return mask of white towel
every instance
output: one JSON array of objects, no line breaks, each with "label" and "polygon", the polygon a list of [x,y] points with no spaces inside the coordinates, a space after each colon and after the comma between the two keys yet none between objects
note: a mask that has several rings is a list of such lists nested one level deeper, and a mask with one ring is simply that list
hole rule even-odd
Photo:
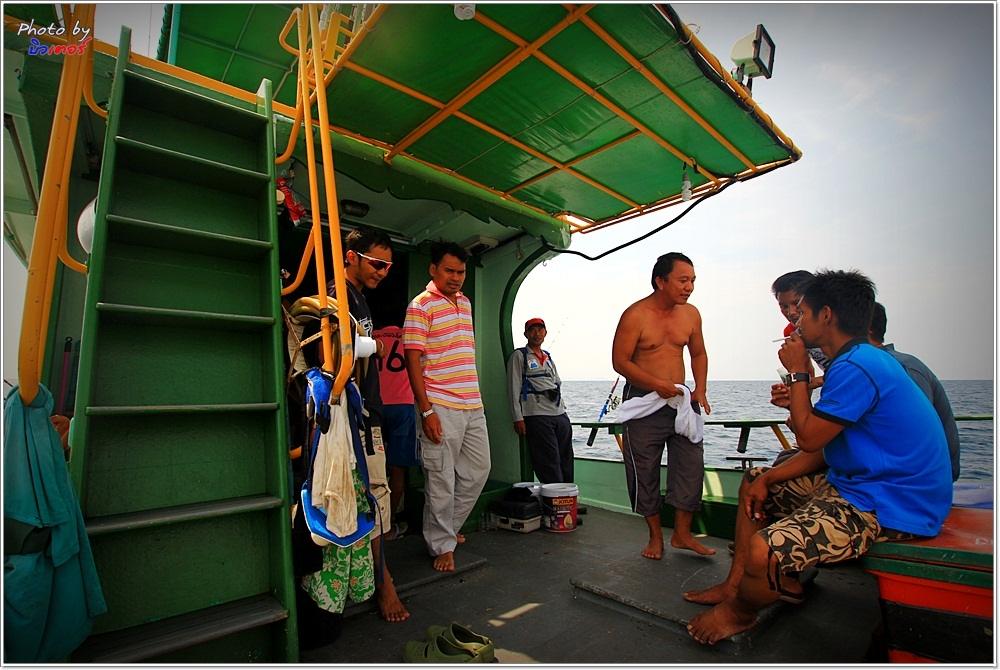
[{"label": "white towel", "polygon": [[691,405],[691,391],[685,385],[677,384],[675,386],[683,393],[667,399],[662,397],[657,392],[650,392],[645,395],[631,398],[623,402],[614,413],[614,421],[621,422],[648,416],[657,411],[666,404],[678,411],[675,422],[675,432],[696,443],[703,440],[704,419],[702,415],[694,411]]},{"label": "white towel", "polygon": [[685,437],[695,444],[703,440],[704,417],[693,409],[691,399],[691,391],[686,386],[677,384],[677,387],[682,390],[682,396],[674,396],[666,400],[667,404],[677,410],[677,414],[675,422],[675,429],[676,433]]},{"label": "white towel", "polygon": [[[357,506],[352,474],[354,466],[353,436],[349,423],[346,392],[342,392],[339,403],[330,405],[331,420],[328,431],[320,436],[313,469],[312,496],[311,503],[325,512],[327,516],[326,527],[337,536],[344,537],[357,531]],[[316,544],[328,544],[324,539]]]}]

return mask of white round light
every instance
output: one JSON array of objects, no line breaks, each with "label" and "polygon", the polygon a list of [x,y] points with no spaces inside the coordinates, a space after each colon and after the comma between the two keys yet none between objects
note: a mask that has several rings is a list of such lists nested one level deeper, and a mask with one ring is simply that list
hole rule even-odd
[{"label": "white round light", "polygon": [[454,4],[454,14],[457,19],[462,20],[469,20],[474,18],[476,10],[475,4]]},{"label": "white round light", "polygon": [[91,253],[94,236],[96,213],[96,197],[84,207],[78,218],[77,229],[78,240],[81,246],[87,254]]}]

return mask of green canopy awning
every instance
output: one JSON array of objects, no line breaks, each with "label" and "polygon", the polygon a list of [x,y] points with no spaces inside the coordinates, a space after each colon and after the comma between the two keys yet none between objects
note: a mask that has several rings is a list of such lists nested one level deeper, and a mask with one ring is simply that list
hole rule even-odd
[{"label": "green canopy awning", "polygon": [[[679,198],[685,170],[696,194],[799,157],[800,153],[710,55],[699,49],[670,6],[621,4],[585,5],[476,5],[474,18],[459,20],[452,4],[379,5],[374,13],[339,4],[344,14],[337,74],[327,90],[332,122],[341,133],[380,147],[390,162],[402,155],[548,215],[571,214],[591,222],[611,221]],[[171,25],[160,45],[162,56],[179,66],[250,91],[265,77],[274,81],[277,101],[294,107],[297,59],[282,48],[277,38],[296,5],[182,4],[168,10]],[[290,30],[287,43],[297,47],[296,30]]]}]

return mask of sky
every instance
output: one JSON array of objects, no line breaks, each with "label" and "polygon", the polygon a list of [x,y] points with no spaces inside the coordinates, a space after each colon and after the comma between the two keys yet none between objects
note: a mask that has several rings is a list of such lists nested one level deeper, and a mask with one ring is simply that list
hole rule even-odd
[{"label": "sky", "polygon": [[[698,278],[691,302],[700,309],[709,360],[709,379],[770,379],[775,376],[777,339],[785,323],[768,288],[775,277],[792,269],[859,269],[872,278],[888,314],[887,340],[922,359],[943,379],[993,379],[995,363],[995,251],[994,8],[989,4],[678,4],[673,7],[726,67],[732,44],[763,22],[776,45],[773,78],[754,82],[754,99],[803,152],[803,159],[703,202],[680,221],[646,241],[593,263],[573,256],[556,257],[535,269],[520,288],[513,314],[515,344],[523,342],[521,325],[528,317],[543,316],[549,328],[545,347],[552,352],[564,379],[614,380],[610,359],[611,342],[621,311],[650,292],[649,274],[657,255],[679,250],[693,259]],[[134,50],[154,55],[163,5],[98,4],[97,38],[117,44],[118,24],[132,25]],[[574,236],[571,248],[593,255],[636,237],[681,213],[681,205],[591,234]],[[4,305],[23,301],[23,268],[4,244]],[[5,309],[3,362],[4,379],[16,379],[17,325]]]},{"label": "sky", "polygon": [[[887,342],[922,359],[941,379],[992,379],[994,374],[995,251],[994,7],[986,4],[726,4],[674,4],[705,46],[728,68],[731,46],[762,22],[776,45],[772,78],[754,81],[754,99],[803,152],[802,160],[754,180],[733,186],[650,239],[594,263],[564,254],[536,268],[525,280],[515,302],[512,329],[516,346],[520,346],[525,319],[544,317],[549,332],[544,347],[552,353],[564,380],[615,380],[609,353],[618,319],[626,307],[650,293],[650,273],[657,256],[680,250],[693,260],[697,277],[691,301],[701,312],[711,380],[775,379],[777,339],[785,323],[769,290],[772,280],[789,270],[858,269],[873,279],[888,315]],[[677,206],[588,235],[574,234],[571,248],[594,255],[643,234],[679,214],[684,206]]]}]

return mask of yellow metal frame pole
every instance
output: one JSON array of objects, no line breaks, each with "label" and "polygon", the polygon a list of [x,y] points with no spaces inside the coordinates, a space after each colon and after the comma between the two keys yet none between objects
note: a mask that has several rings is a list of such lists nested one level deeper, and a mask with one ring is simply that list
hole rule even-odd
[{"label": "yellow metal frame pole", "polygon": [[457,95],[431,116],[396,143],[384,160],[390,163],[394,156],[405,150],[443,122],[449,117],[531,56],[568,27],[581,19],[594,5],[584,5],[579,7],[570,7],[566,16],[533,42],[521,45]]},{"label": "yellow metal frame pole", "polygon": [[771,425],[772,430],[781,445],[783,450],[790,450],[792,447],[778,425]]},{"label": "yellow metal frame pole", "polygon": [[[312,129],[311,110],[309,104],[303,104],[304,121],[309,132],[305,132],[305,138],[310,194],[310,204],[312,215],[312,224],[310,242],[315,250],[315,261],[318,289],[318,299],[321,311],[326,309],[328,303],[327,298],[325,264],[322,248],[322,237],[320,217],[320,208],[315,161],[315,150]],[[322,339],[323,365],[324,370],[332,371],[333,362],[332,355],[332,340],[329,320],[323,317],[320,321],[320,330]],[[299,49],[299,82],[302,100],[309,100],[309,85],[308,81],[305,49]],[[304,15],[300,14],[298,32],[300,45],[306,43],[308,28]]]},{"label": "yellow metal frame pole", "polygon": [[87,45],[85,57],[86,59],[86,66],[84,78],[85,82],[83,89],[84,98],[89,108],[96,114],[102,118],[107,119],[108,115],[107,111],[99,107],[94,98],[93,93],[93,75],[94,49],[95,41],[93,37],[94,19],[96,15],[96,5],[87,15],[87,24],[91,29],[91,36]]},{"label": "yellow metal frame pole", "polygon": [[[69,191],[68,186],[72,164],[73,151],[71,146],[67,148],[67,155],[61,182],[67,184],[67,188],[61,190],[60,197],[60,205],[56,218],[54,229],[56,237],[55,241],[58,259],[70,269],[81,274],[87,274],[87,265],[78,261],[70,255],[67,244],[68,238],[68,211]],[[71,57],[85,59],[78,75],[78,82],[76,86],[78,93],[76,99],[78,103],[81,93],[85,99],[89,90],[88,77],[92,64],[88,62],[88,54]],[[73,16],[87,26],[93,28],[93,20],[97,8],[92,4],[76,6],[79,13]],[[80,113],[77,107],[71,122],[70,138],[75,138]],[[93,54],[89,48],[88,53]]]},{"label": "yellow metal frame pole", "polygon": [[[322,67],[322,46],[318,41],[320,34],[316,6],[311,4],[305,6],[308,13],[312,41],[313,65],[315,76],[318,113],[327,207],[329,234],[331,244],[335,286],[341,350],[340,367],[334,383],[333,397],[338,398],[346,385],[354,364],[354,354],[344,267],[338,204],[334,174],[334,168],[325,85]],[[321,247],[317,246],[316,252],[319,257]]]},{"label": "yellow metal frame pole", "polygon": [[43,356],[42,352],[46,338],[53,286],[54,266],[56,258],[53,247],[56,240],[55,229],[62,191],[68,187],[65,181],[65,161],[72,156],[73,136],[79,112],[82,58],[68,57],[64,57],[53,121],[53,126],[47,150],[34,235],[28,265],[22,325],[20,335],[18,364],[19,392],[24,403],[28,405],[34,401],[39,389]]},{"label": "yellow metal frame pole", "polygon": [[282,288],[281,295],[287,295],[295,291],[301,284],[305,276],[309,261],[312,257],[315,246],[315,242],[311,234],[308,239],[302,255],[296,276],[292,283]]},{"label": "yellow metal frame pole", "polygon": [[[719,184],[721,179],[698,164],[693,158],[688,156],[610,100],[543,52],[535,52],[534,57],[597,102],[644,134],[678,159],[714,183]],[[522,46],[528,45],[527,41],[495,21],[478,12],[473,17],[477,22],[515,44]]]},{"label": "yellow metal frame pole", "polygon": [[757,171],[756,165],[670,88],[664,81],[657,76],[595,21],[589,17],[583,16],[581,20],[594,34],[612,49],[635,70],[669,99],[736,158],[752,171]]}]

